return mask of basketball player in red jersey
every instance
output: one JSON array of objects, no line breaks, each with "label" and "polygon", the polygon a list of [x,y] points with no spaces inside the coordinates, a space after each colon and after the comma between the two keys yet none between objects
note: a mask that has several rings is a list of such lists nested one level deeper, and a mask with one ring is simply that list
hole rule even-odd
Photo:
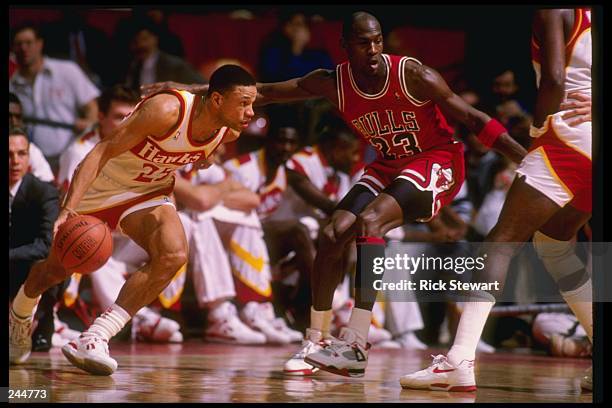
[{"label": "basketball player in red jersey", "polygon": [[[378,150],[378,159],[366,167],[364,175],[337,206],[328,225],[322,231],[312,275],[313,301],[310,326],[301,350],[285,364],[285,372],[292,375],[311,374],[318,368],[345,376],[362,377],[367,363],[367,340],[376,293],[371,283],[375,277],[370,270],[361,270],[360,264],[371,264],[373,257],[384,257],[384,236],[389,230],[408,222],[429,220],[437,214],[441,207],[452,201],[464,179],[463,145],[452,138],[453,130],[447,123],[444,115],[451,117],[479,135],[481,141],[519,163],[526,151],[509,136],[501,124],[466,103],[450,89],[439,73],[412,58],[383,54],[383,36],[378,19],[365,12],[355,12],[344,21],[341,44],[348,54],[348,61],[337,66],[336,70],[318,69],[302,77],[278,83],[257,83],[257,104],[284,102],[323,97],[335,105],[346,122]],[[356,304],[347,327],[343,328],[337,340],[329,335],[332,299],[335,289],[343,277],[342,256],[347,245],[352,244],[356,239],[358,248]],[[194,92],[205,90],[206,86],[191,85],[187,88]],[[148,91],[165,86],[161,83]],[[363,273],[364,283],[360,288]]]},{"label": "basketball player in red jersey", "polygon": [[[502,293],[508,267],[514,251],[533,236],[533,244],[548,271],[556,282],[562,295],[591,340],[593,331],[591,277],[584,264],[574,253],[574,235],[591,218],[592,183],[590,108],[585,118],[575,117],[574,108],[586,100],[590,101],[592,48],[590,26],[590,11],[585,9],[551,9],[537,11],[534,18],[532,42],[532,57],[538,85],[538,90],[534,121],[530,134],[534,139],[528,153],[517,170],[518,175],[509,191],[497,224],[485,239],[485,244],[509,243],[497,246],[488,251],[483,276],[475,279],[500,283],[499,291],[475,293],[473,300],[465,303],[453,345],[447,355],[437,355],[429,368],[402,377],[399,382],[405,388],[451,391],[472,391],[476,389],[474,370],[475,349],[496,296]],[[588,369],[581,383],[584,389],[592,389],[592,369]]]},{"label": "basketball player in red jersey", "polygon": [[[78,339],[65,345],[61,350],[72,364],[93,374],[110,375],[117,369],[117,362],[109,356],[108,341],[119,332],[137,311],[154,300],[187,261],[187,244],[183,227],[169,195],[174,187],[174,170],[190,163],[204,167],[208,165],[208,159],[220,144],[234,140],[254,116],[252,105],[256,98],[255,79],[242,68],[234,65],[224,65],[212,74],[206,98],[183,91],[169,90],[149,97],[140,102],[133,111],[111,134],[97,144],[78,166],[55,224],[55,230],[73,214],[91,214],[107,222],[111,228],[117,227],[148,252],[150,261],[127,279],[116,300]],[[14,301],[10,312],[9,345],[11,363],[23,363],[29,355],[31,347],[30,336],[32,314],[41,293],[69,276],[52,250],[47,259],[34,265]]]}]

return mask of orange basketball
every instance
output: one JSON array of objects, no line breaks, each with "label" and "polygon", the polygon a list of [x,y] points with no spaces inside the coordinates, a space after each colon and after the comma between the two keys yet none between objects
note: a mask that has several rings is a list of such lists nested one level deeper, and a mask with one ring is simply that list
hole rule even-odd
[{"label": "orange basketball", "polygon": [[106,223],[96,217],[85,215],[80,215],[68,219],[67,221],[60,226],[54,241],[54,251],[61,263],[68,272],[73,273],[88,274],[93,272],[103,266],[112,254],[113,248],[113,242],[110,229]]}]

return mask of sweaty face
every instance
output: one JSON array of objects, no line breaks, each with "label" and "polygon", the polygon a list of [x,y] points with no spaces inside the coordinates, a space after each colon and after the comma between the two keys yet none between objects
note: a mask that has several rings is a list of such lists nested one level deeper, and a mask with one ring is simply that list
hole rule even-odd
[{"label": "sweaty face", "polygon": [[19,65],[25,67],[30,66],[42,58],[42,53],[43,43],[42,39],[37,38],[34,31],[31,29],[24,29],[15,35],[13,43],[13,50]]},{"label": "sweaty face", "polygon": [[220,113],[223,125],[235,130],[241,132],[247,128],[251,119],[254,117],[253,104],[257,95],[257,90],[255,86],[237,86],[223,94],[220,109]]},{"label": "sweaty face", "polygon": [[14,102],[9,102],[9,127],[23,127],[23,114],[22,109],[20,105]]},{"label": "sweaty face", "polygon": [[135,105],[119,101],[111,101],[108,111],[107,113],[99,112],[99,119],[100,135],[102,139],[107,136],[118,127],[118,126],[129,113],[133,110]]},{"label": "sweaty face", "polygon": [[376,20],[370,19],[365,19],[354,23],[351,35],[345,39],[345,46],[352,69],[366,75],[376,75],[384,72],[385,69],[382,55],[383,49],[383,38],[380,26]]},{"label": "sweaty face", "polygon": [[272,135],[267,148],[269,156],[280,163],[286,162],[297,150],[299,143],[299,135],[296,129],[292,127],[283,127],[278,130],[277,135]]},{"label": "sweaty face", "polygon": [[9,140],[9,185],[12,185],[22,179],[28,170],[29,166],[29,146],[28,141],[24,135],[10,135]]}]

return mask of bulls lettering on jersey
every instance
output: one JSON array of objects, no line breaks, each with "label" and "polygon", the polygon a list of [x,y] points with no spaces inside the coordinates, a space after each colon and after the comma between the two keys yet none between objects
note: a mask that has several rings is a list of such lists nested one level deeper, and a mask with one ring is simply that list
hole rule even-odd
[{"label": "bulls lettering on jersey", "polygon": [[453,131],[436,104],[430,101],[419,101],[411,95],[404,85],[404,65],[410,60],[421,63],[412,58],[383,54],[383,59],[387,65],[387,77],[382,90],[377,94],[367,94],[360,90],[353,77],[349,61],[339,64],[336,69],[339,110],[347,123],[377,149],[385,160],[393,160],[408,157],[433,148],[453,142]]}]

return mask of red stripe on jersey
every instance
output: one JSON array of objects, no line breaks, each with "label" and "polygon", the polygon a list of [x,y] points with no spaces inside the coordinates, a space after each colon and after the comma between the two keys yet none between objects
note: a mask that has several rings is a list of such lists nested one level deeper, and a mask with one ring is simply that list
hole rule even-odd
[{"label": "red stripe on jersey", "polygon": [[362,236],[361,236],[356,238],[356,242],[358,245],[363,244],[385,245],[385,240],[381,238],[376,237]]},{"label": "red stripe on jersey", "polygon": [[301,175],[307,176],[306,172],[302,165],[296,160],[292,158],[288,161],[291,163],[292,169],[290,166],[290,168],[298,173],[303,174]]},{"label": "red stripe on jersey", "polygon": [[239,155],[241,156],[236,157],[237,162],[238,160],[239,165],[242,165],[251,161],[251,156],[248,152],[247,154]]}]

